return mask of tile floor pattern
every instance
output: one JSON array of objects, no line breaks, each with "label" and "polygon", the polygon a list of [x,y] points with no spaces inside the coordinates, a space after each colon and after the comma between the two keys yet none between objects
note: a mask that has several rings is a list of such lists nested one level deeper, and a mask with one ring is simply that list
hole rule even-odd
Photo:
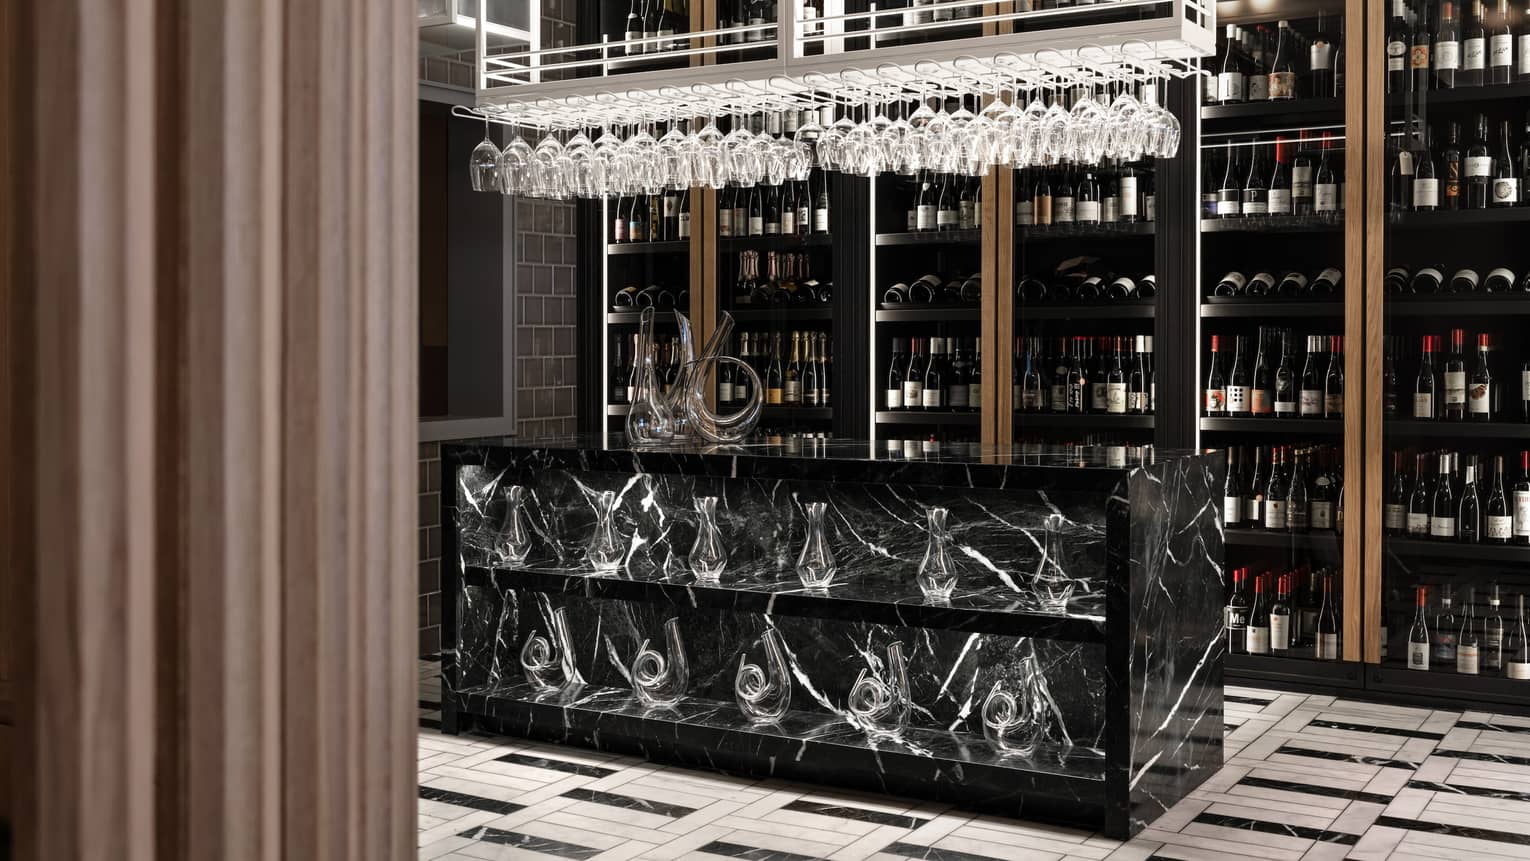
[{"label": "tile floor pattern", "polygon": [[1127,844],[1084,831],[963,812],[946,805],[774,780],[758,781],[678,768],[586,750],[485,735],[446,736],[439,732],[439,687],[434,663],[422,662],[419,751],[419,842],[421,859],[517,859],[521,861],[643,861],[745,859],[749,861],[969,861],[1213,859],[1530,859],[1530,718],[1414,708],[1236,687],[1226,690],[1226,762],[1218,774]]}]

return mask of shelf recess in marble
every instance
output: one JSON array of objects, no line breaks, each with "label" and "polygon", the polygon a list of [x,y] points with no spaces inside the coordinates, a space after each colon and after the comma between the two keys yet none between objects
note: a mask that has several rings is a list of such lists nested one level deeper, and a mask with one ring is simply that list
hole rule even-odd
[{"label": "shelf recess in marble", "polygon": [[840,577],[821,594],[803,588],[789,569],[777,581],[733,582],[726,570],[721,585],[706,586],[695,583],[689,575],[669,579],[662,574],[597,576],[593,572],[530,568],[507,569],[467,566],[463,582],[558,595],[713,609],[733,612],[863,622],[877,624],[1039,638],[1074,642],[1103,643],[1105,618],[1098,599],[1075,601],[1068,616],[1025,611],[1012,595],[997,589],[976,590],[960,588],[947,605],[925,603],[914,584],[914,569],[909,569],[907,594],[887,595],[883,589],[857,582],[853,575]]}]

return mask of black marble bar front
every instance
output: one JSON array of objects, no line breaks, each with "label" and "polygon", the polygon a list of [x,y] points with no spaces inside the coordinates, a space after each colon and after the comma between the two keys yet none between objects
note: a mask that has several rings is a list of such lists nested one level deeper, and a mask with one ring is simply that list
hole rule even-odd
[{"label": "black marble bar front", "polygon": [[[764,445],[635,452],[618,435],[538,440],[507,439],[443,446],[444,582],[443,729],[455,733],[475,723],[496,731],[761,777],[776,776],[935,799],[969,808],[1096,828],[1115,838],[1133,835],[1198,785],[1222,763],[1222,531],[1217,505],[1225,473],[1224,455],[1157,451],[1127,464],[1118,449],[980,451],[906,461],[869,442],[834,441],[802,452]],[[859,674],[886,677],[893,643],[906,658],[910,710],[901,735],[870,735],[848,706]],[[735,701],[735,679],[742,661],[763,666],[766,632],[781,645],[791,698],[788,710],[773,722],[751,721]],[[689,671],[683,699],[669,706],[646,705],[635,695],[632,664],[645,643],[667,655],[669,629],[678,632]],[[984,737],[983,705],[995,691],[1020,692],[1036,703],[1043,738],[1026,756],[1003,750]],[[929,539],[928,510],[944,507],[958,581],[949,601],[926,601],[915,579]],[[578,684],[536,685],[522,666],[523,645],[550,630],[556,613],[567,620],[567,643]],[[839,569],[827,590],[805,589],[795,573],[810,501],[826,503],[826,535]],[[1037,608],[1034,585],[1050,515],[1062,516],[1060,565],[1076,586],[1064,613]],[[716,521],[728,559],[717,583],[698,583],[688,562],[700,519],[693,500],[716,496]],[[602,491],[615,492],[620,559],[615,570],[596,571],[585,555]],[[521,487],[530,554],[513,563],[507,502],[512,485]]]}]

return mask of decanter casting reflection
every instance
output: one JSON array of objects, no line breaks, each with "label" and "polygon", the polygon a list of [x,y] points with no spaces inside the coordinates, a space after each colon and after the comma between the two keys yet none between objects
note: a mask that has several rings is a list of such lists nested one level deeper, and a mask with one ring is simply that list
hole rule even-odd
[{"label": "decanter casting reflection", "polygon": [[728,554],[716,523],[716,511],[717,497],[713,496],[694,497],[694,504],[698,517],[697,536],[691,548],[688,560],[691,569],[699,583],[716,584],[727,561]]},{"label": "decanter casting reflection", "polygon": [[747,651],[740,654],[739,665],[735,678],[734,693],[741,712],[752,721],[764,723],[778,721],[789,708],[791,697],[791,681],[782,644],[776,629],[767,629],[761,639],[765,655],[765,668],[747,662]]},{"label": "decanter casting reflection", "polygon": [[527,680],[533,687],[545,692],[554,692],[584,684],[584,680],[579,673],[575,662],[573,643],[568,631],[566,608],[559,608],[551,614],[549,636],[545,637],[538,631],[533,631],[526,639],[519,658]]},{"label": "decanter casting reflection", "polygon": [[847,705],[856,725],[872,738],[899,739],[907,725],[910,706],[907,670],[901,642],[894,642],[887,647],[887,662],[878,674],[868,676],[868,669],[861,670],[850,692]]},{"label": "decanter casting reflection", "polygon": [[803,585],[810,589],[826,589],[834,577],[837,569],[835,560],[826,535],[825,522],[826,502],[810,502],[805,506],[807,531],[805,542],[796,564],[795,571]]},{"label": "decanter casting reflection", "polygon": [[632,662],[630,669],[634,693],[643,704],[650,707],[663,707],[675,705],[685,696],[689,681],[689,667],[680,635],[678,618],[671,618],[664,624],[669,653],[668,657],[649,648],[649,640],[645,639]]},{"label": "decanter casting reflection", "polygon": [[459,553],[465,565],[500,565],[504,557],[504,532],[510,515],[506,508],[509,497],[501,483],[505,472],[480,466],[463,465],[459,468],[455,479],[457,485],[455,519],[457,528]]},{"label": "decanter casting reflection", "polygon": [[1002,682],[996,682],[982,704],[981,713],[984,737],[995,748],[1003,754],[1024,757],[1031,756],[1045,736],[1047,712],[1040,681],[1039,667],[1033,654],[1023,657],[1019,670],[1022,675],[1015,685],[1007,689]]},{"label": "decanter casting reflection", "polygon": [[950,538],[946,525],[948,510],[942,507],[932,507],[928,513],[928,543],[917,577],[919,587],[926,600],[938,602],[948,601],[955,587],[957,578],[956,569],[949,550]]},{"label": "decanter casting reflection", "polygon": [[508,512],[506,526],[500,546],[502,564],[517,565],[523,563],[530,553],[531,545],[531,536],[524,523],[524,502],[525,488],[520,485],[512,485],[508,491]]},{"label": "decanter casting reflection", "polygon": [[1045,539],[1042,558],[1034,581],[1035,598],[1041,612],[1065,613],[1076,584],[1063,568],[1061,532],[1066,519],[1054,513],[1045,519]]},{"label": "decanter casting reflection", "polygon": [[615,509],[617,497],[614,491],[601,491],[596,503],[597,517],[593,534],[586,546],[587,558],[591,565],[598,571],[610,571],[621,567],[625,551],[625,543],[617,532],[615,521]]}]

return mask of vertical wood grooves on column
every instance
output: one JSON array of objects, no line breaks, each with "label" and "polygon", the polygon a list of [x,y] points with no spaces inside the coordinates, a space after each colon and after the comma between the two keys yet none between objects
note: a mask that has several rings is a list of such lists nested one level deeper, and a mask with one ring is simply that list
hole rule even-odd
[{"label": "vertical wood grooves on column", "polygon": [[[717,329],[721,305],[718,282],[718,244],[715,217],[717,193],[713,188],[697,186],[692,189],[692,234],[689,258],[690,264],[690,288],[693,299],[691,313],[698,340],[696,347],[699,352]],[[706,389],[707,402],[716,408],[716,385],[708,385]]]},{"label": "vertical wood grooves on column", "polygon": [[[1346,276],[1346,333],[1351,332],[1349,321],[1363,318],[1364,368],[1363,378],[1364,446],[1352,435],[1353,421],[1346,421],[1346,479],[1351,473],[1349,463],[1363,463],[1362,492],[1363,568],[1357,569],[1346,563],[1346,601],[1352,603],[1355,595],[1363,599],[1363,615],[1346,610],[1344,659],[1380,662],[1380,628],[1382,620],[1382,464],[1385,457],[1383,430],[1383,398],[1384,318],[1381,291],[1367,297],[1368,285],[1381,285],[1384,273],[1385,92],[1384,45],[1385,21],[1383,3],[1348,0],[1346,12],[1355,21],[1363,21],[1363,28],[1349,27],[1345,53],[1363,58],[1362,92],[1356,92],[1352,84],[1346,91],[1346,212],[1360,214],[1363,232],[1356,238],[1346,226],[1346,265],[1351,267],[1351,242],[1358,246],[1354,253],[1364,256],[1361,282]],[[1351,552],[1360,550],[1347,527],[1344,550],[1348,561]],[[1346,374],[1353,366],[1354,356],[1346,355]],[[1350,647],[1363,637],[1363,652]],[[1351,164],[1363,161],[1363,177]],[[1363,51],[1351,52],[1350,46],[1363,46]],[[1351,149],[1351,141],[1361,142]]]}]

